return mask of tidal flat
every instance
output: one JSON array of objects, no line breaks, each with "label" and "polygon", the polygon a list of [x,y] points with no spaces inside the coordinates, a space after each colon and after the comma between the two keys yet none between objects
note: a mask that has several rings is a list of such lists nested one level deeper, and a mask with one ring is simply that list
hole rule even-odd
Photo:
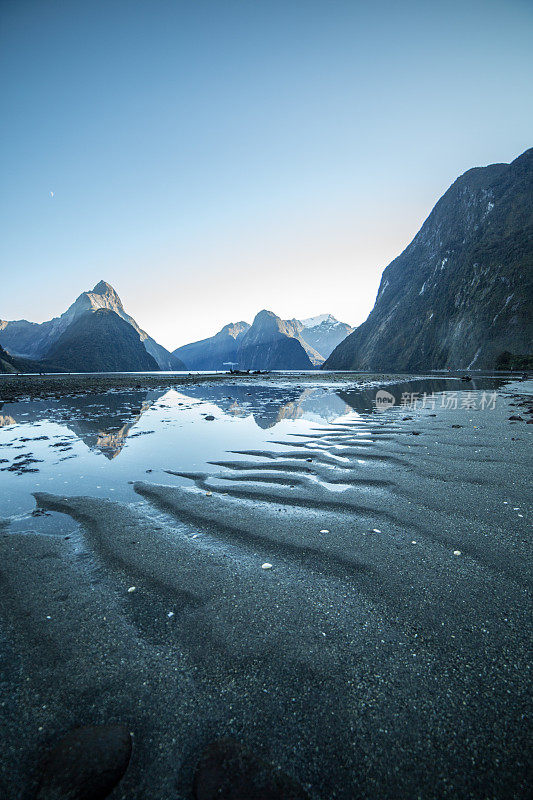
[{"label": "tidal flat", "polygon": [[[465,383],[456,378],[305,374],[234,379],[220,376],[172,383],[163,376],[105,386],[79,376],[65,390],[22,375],[23,390],[0,382],[0,798],[35,798],[44,756],[67,732],[84,725],[123,725],[132,733],[133,750],[127,771],[110,796],[115,800],[191,800],[196,764],[207,746],[228,736],[289,777],[312,799],[527,798],[530,792],[531,734],[531,547],[533,382],[480,377]],[[374,399],[380,388],[393,396],[395,404],[378,411]]]}]

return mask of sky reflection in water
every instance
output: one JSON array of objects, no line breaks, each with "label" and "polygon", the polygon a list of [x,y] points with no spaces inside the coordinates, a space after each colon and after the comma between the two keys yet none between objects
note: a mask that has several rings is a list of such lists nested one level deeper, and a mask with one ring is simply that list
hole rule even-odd
[{"label": "sky reflection in water", "polygon": [[[296,433],[304,434],[323,424],[352,418],[367,419],[374,414],[375,386],[364,389],[323,385],[302,387],[265,384],[218,384],[187,387],[185,392],[152,390],[112,391],[105,394],[5,403],[0,409],[0,517],[16,517],[14,524],[21,530],[41,530],[47,521],[31,516],[35,507],[32,492],[41,491],[70,495],[82,494],[138,502],[130,482],[146,479],[148,473],[159,482],[173,484],[184,481],[164,471],[211,471],[210,462],[226,458],[228,451],[243,449],[279,450],[283,446],[275,443]],[[403,391],[436,391],[494,387],[494,380],[480,380],[465,387],[445,379],[433,379],[389,387],[399,403]],[[67,523],[54,520],[54,531],[63,532]],[[205,420],[211,414],[215,421]]]}]

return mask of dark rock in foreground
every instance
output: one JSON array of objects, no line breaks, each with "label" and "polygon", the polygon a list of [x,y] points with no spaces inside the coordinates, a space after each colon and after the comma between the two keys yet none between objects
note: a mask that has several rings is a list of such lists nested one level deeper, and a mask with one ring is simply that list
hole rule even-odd
[{"label": "dark rock in foreground", "polygon": [[76,729],[65,736],[51,753],[44,770],[35,800],[104,800],[121,779],[127,769],[131,755],[132,745],[130,733],[122,726],[89,726]]}]

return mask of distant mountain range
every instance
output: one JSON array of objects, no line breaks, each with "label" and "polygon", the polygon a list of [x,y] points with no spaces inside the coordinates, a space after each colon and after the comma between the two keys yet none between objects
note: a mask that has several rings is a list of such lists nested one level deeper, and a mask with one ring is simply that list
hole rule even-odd
[{"label": "distant mountain range", "polygon": [[63,314],[43,323],[33,323],[26,320],[0,321],[0,372],[62,372],[136,371],[175,370],[227,370],[231,365],[243,369],[312,369],[320,366],[338,342],[354,329],[327,314],[307,320],[282,320],[270,311],[260,311],[251,325],[243,321],[226,325],[215,336],[183,346],[171,353],[149,336],[125,310],[118,294],[110,284],[100,281],[91,291],[83,292]]},{"label": "distant mountain range", "polygon": [[472,169],[457,179],[438,202],[409,246],[384,270],[375,304],[367,320],[355,330],[328,314],[303,320],[283,320],[270,311],[259,311],[251,326],[246,322],[229,323],[214,336],[179,347],[172,354],[156,342],[127,314],[115,290],[102,280],[90,292],[83,292],[61,316],[40,324],[25,321],[0,321],[0,372],[27,371],[70,371],[227,370],[230,365],[242,370],[306,370],[315,368],[401,372],[456,368],[533,367],[533,148],[510,163]]},{"label": "distant mountain range", "polygon": [[353,331],[352,327],[335,319],[332,315],[326,314],[306,320],[283,320],[270,311],[263,310],[257,314],[251,326],[246,322],[232,323],[223,327],[215,336],[177,348],[173,354],[182,360],[189,370],[226,370],[230,364],[240,369],[312,369],[320,366],[338,343]]},{"label": "distant mountain range", "polygon": [[[183,363],[150,337],[125,310],[117,293],[108,283],[101,281],[89,292],[83,292],[61,316],[39,324],[25,320],[9,321],[0,320],[0,346],[7,352],[13,369],[23,371],[131,371],[174,370],[184,369]],[[3,367],[0,362],[0,371],[9,371]]]},{"label": "distant mountain range", "polygon": [[173,351],[173,355],[181,360],[187,369],[196,370],[227,370],[230,363],[237,365],[237,354],[240,341],[243,335],[250,327],[249,323],[241,321],[236,323],[230,323],[226,325],[214,336],[180,347]]},{"label": "distant mountain range", "polygon": [[237,358],[239,369],[277,369],[306,370],[313,369],[313,365],[305,348],[302,343],[295,335],[296,330],[294,325],[289,322],[284,322],[272,312],[264,310],[257,314],[250,328],[242,335],[237,354]]},{"label": "distant mountain range", "polygon": [[438,202],[410,245],[384,270],[375,304],[367,320],[337,346],[323,366],[327,369],[346,369],[404,371],[450,368],[488,368],[533,364],[533,148],[510,163],[472,169],[457,179]]}]

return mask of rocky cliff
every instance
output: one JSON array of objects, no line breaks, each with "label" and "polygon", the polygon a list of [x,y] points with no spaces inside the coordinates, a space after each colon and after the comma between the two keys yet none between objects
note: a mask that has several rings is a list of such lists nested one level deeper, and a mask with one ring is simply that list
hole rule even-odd
[{"label": "rocky cliff", "polygon": [[239,344],[243,335],[251,326],[247,323],[242,321],[235,323],[231,323],[223,327],[216,335],[181,347],[173,351],[173,355],[181,360],[187,369],[196,370],[227,370],[229,362],[236,363]]},{"label": "rocky cliff", "polygon": [[237,356],[238,365],[240,369],[305,369],[312,369],[313,366],[303,346],[292,334],[292,327],[286,323],[270,311],[263,310],[257,314],[251,327],[245,332],[240,341]]},{"label": "rocky cliff", "polygon": [[449,368],[493,368],[504,351],[520,357],[532,353],[533,325],[531,312],[533,301],[533,148],[509,164],[498,164],[470,170],[458,178],[438,202],[412,242],[384,271],[374,307],[366,321],[336,347],[323,366],[332,369],[361,369],[401,371]]},{"label": "rocky cliff", "polygon": [[100,308],[93,312],[88,311],[78,316],[64,331],[50,349],[46,359],[42,362],[44,371],[49,368],[72,372],[141,371],[151,371],[158,370],[158,364],[146,350],[137,331],[114,311],[106,308]]},{"label": "rocky cliff", "polygon": [[82,293],[62,315],[40,324],[25,320],[9,321],[0,321],[0,344],[13,355],[36,360],[47,359],[52,346],[73,322],[86,312],[95,312],[100,309],[107,309],[112,311],[133,327],[140,337],[145,349],[155,360],[160,370],[184,369],[183,363],[150,337],[125,310],[119,296],[111,285],[101,280],[91,291]]},{"label": "rocky cliff", "polygon": [[[243,336],[251,326],[245,322],[228,324],[214,336],[178,348],[172,353],[183,361],[188,369],[203,370],[227,370],[229,362],[237,364],[239,347]],[[337,344],[353,330],[348,324],[337,321],[330,313],[302,321],[297,319],[280,320],[282,333],[296,339],[303,348],[313,366],[320,366],[329,355]]]}]

